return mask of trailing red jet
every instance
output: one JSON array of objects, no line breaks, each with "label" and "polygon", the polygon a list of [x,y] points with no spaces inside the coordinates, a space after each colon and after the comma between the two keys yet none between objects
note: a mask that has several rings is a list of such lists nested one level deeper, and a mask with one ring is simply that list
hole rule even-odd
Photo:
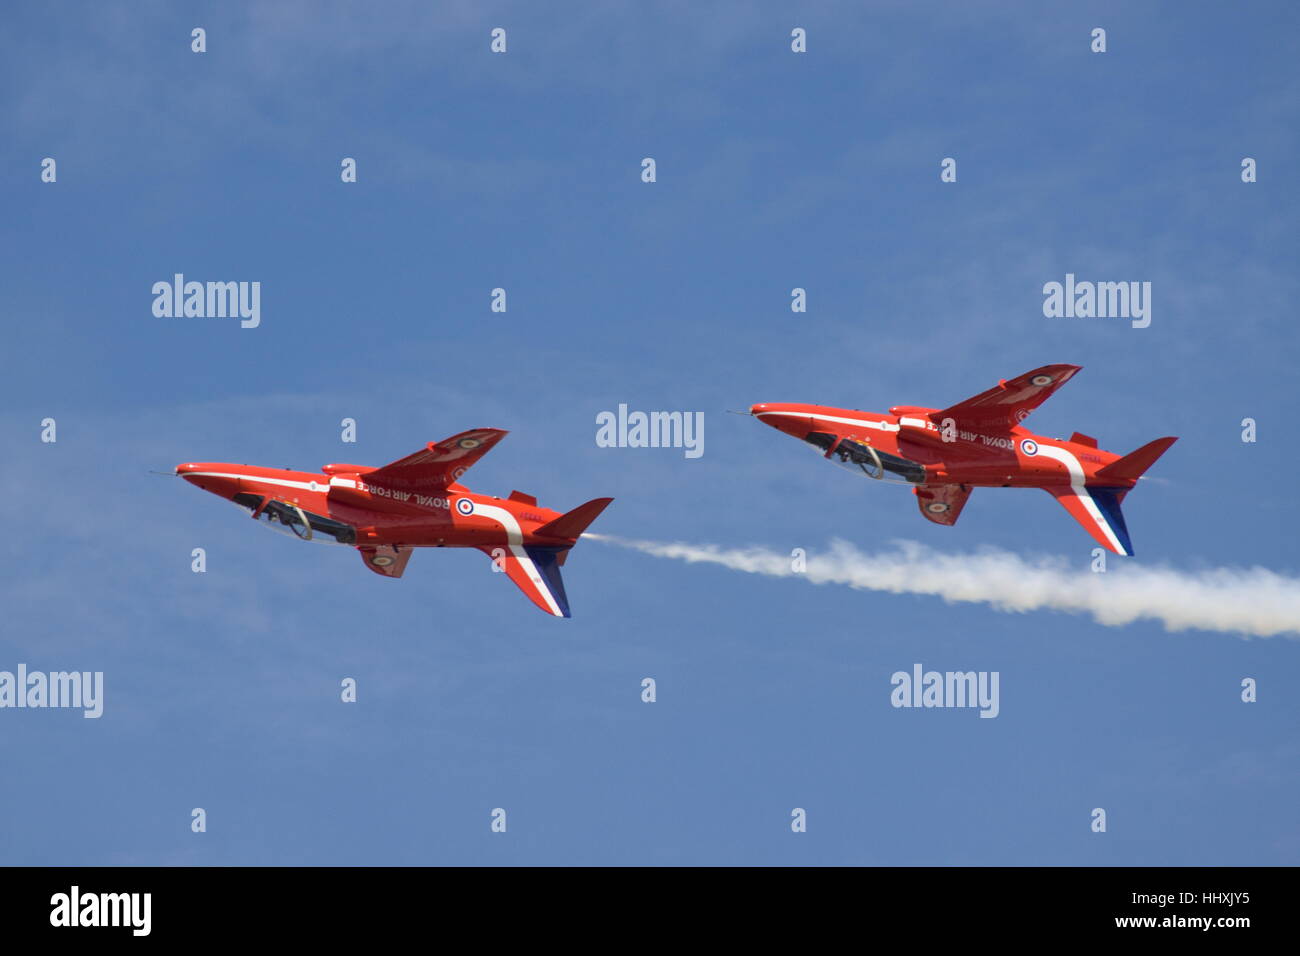
[{"label": "trailing red jet", "polygon": [[813,405],[789,404],[754,404],[750,412],[761,421],[816,447],[825,458],[867,477],[911,483],[923,517],[941,525],[954,525],[974,487],[1032,487],[1046,489],[1104,548],[1124,556],[1134,553],[1119,505],[1144,473],[1178,439],[1162,437],[1123,457],[1100,449],[1095,438],[1075,432],[1068,441],[1037,436],[1021,426],[1025,418],[1079,371],[1079,366],[1060,364],[1036,369],[945,409],[896,405],[888,415]]},{"label": "trailing red jet", "polygon": [[301,539],[354,546],[369,569],[385,577],[401,578],[414,547],[472,547],[487,553],[534,604],[551,615],[570,617],[569,607],[560,573],[570,548],[613,499],[597,498],[564,514],[539,506],[533,496],[515,490],[505,499],[477,494],[458,483],[463,474],[508,433],[499,429],[479,428],[466,431],[382,467],[327,463],[320,474],[225,463],[187,463],[176,466],[176,473],[199,487],[235,503],[263,525]]}]

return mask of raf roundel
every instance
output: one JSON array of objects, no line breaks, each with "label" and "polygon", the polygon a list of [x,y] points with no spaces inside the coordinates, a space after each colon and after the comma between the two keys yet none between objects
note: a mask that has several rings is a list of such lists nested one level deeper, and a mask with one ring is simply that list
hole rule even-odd
[{"label": "raf roundel", "polygon": [[474,504],[470,499],[466,498],[457,499],[456,508],[459,513],[466,516],[473,514],[474,510]]},{"label": "raf roundel", "polygon": [[1021,443],[1020,447],[1023,454],[1027,456],[1032,457],[1037,454],[1039,449],[1037,443],[1030,439],[1024,439]]},{"label": "raf roundel", "polygon": [[477,448],[481,443],[478,439],[472,438],[463,438],[458,442],[458,446],[462,449],[467,450],[471,450]]},{"label": "raf roundel", "polygon": [[372,558],[371,563],[376,566],[381,567],[389,567],[393,562],[393,558],[386,555],[379,555]]},{"label": "raf roundel", "polygon": [[1045,375],[1036,375],[1031,380],[1031,384],[1038,387],[1044,387],[1051,384],[1053,380],[1051,376]]},{"label": "raf roundel", "polygon": [[927,509],[930,513],[939,514],[946,513],[950,507],[946,502],[933,502],[926,505]]}]

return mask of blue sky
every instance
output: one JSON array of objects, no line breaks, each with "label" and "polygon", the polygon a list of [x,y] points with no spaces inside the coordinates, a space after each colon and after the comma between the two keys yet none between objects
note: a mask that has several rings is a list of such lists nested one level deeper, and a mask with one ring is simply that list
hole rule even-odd
[{"label": "blue sky", "polygon": [[[299,4],[10,4],[0,45],[0,260],[6,370],[0,432],[6,454],[0,669],[103,670],[106,713],[1,710],[0,862],[30,864],[1295,864],[1300,858],[1297,642],[1095,621],[753,577],[583,542],[564,568],[574,619],[540,615],[475,552],[417,552],[400,582],[369,574],[355,554],[264,535],[211,495],[148,471],[195,459],[309,468],[338,460],[382,464],[473,425],[512,431],[467,477],[478,492],[528,491],[561,511],[597,495],[617,498],[594,530],[630,537],[817,551],[839,536],[871,551],[901,539],[956,553],[986,546],[1089,565],[1092,541],[1042,492],[977,490],[953,529],[924,522],[906,488],[873,486],[824,465],[783,435],[723,410],[786,400],[883,410],[894,404],[948,405],[1022,371],[1060,361],[1085,369],[1029,421],[1047,436],[1083,431],[1120,453],[1166,433],[1182,437],[1125,505],[1138,563],[1300,571],[1294,537],[1297,195],[1298,11],[1291,3],[1069,3],[709,4]],[[1001,672],[1001,715],[891,709],[889,675],[913,666]],[[151,285],[179,271],[194,279],[261,281],[262,323],[153,317]],[[1043,317],[1041,287],[1065,276],[1153,283],[1153,324]],[[706,412],[705,453],[595,447],[595,414],[618,407]],[[507,28],[509,53],[489,54],[489,30]],[[1259,703],[1239,701],[1241,678],[1259,679]],[[792,27],[808,29],[808,54],[789,52]],[[492,807],[508,810],[508,833],[488,832]],[[359,182],[339,182],[342,157],[357,158]],[[341,418],[358,420],[358,443],[340,444]],[[339,702],[339,681],[357,678],[359,702]],[[189,52],[192,27],[207,28],[208,53]],[[792,287],[808,289],[808,313],[790,313]],[[938,182],[945,156],[958,159],[958,183]],[[1259,182],[1239,181],[1244,156],[1259,160]],[[1089,832],[1092,808],[1107,808],[1108,833]],[[39,442],[42,418],[58,420],[58,443]],[[488,311],[495,286],[508,289],[508,313]],[[808,810],[808,833],[790,832],[791,808]],[[208,811],[208,833],[190,833],[192,807]],[[658,182],[639,181],[642,157],[658,160]],[[1095,26],[1108,30],[1108,52],[1088,52]],[[190,572],[191,548],[207,549],[207,573]],[[644,676],[658,680],[658,702],[640,702]],[[45,156],[58,160],[58,183],[39,180]],[[1245,416],[1258,420],[1258,442],[1240,442]]]}]

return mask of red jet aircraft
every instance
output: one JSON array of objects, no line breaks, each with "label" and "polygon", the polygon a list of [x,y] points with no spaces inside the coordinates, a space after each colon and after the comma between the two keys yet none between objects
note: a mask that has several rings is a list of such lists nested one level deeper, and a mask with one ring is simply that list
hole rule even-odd
[{"label": "red jet aircraft", "polygon": [[326,464],[322,474],[222,463],[187,463],[176,466],[176,473],[201,488],[236,503],[261,524],[305,540],[356,546],[369,570],[391,578],[401,577],[414,547],[474,547],[489,555],[534,604],[551,615],[570,617],[569,607],[559,569],[577,540],[613,499],[594,499],[565,514],[540,507],[533,496],[514,490],[506,500],[477,494],[457,483],[466,471],[508,433],[502,429],[481,428],[468,430],[380,468],[348,464]]},{"label": "red jet aircraft", "polygon": [[1122,555],[1134,554],[1119,504],[1146,470],[1178,439],[1162,437],[1123,457],[1099,449],[1096,439],[1075,431],[1068,441],[1044,438],[1020,427],[1026,417],[1080,370],[1079,366],[1060,364],[1038,368],[943,410],[908,405],[890,408],[889,415],[803,404],[755,404],[749,412],[766,424],[815,446],[826,459],[867,477],[911,483],[922,514],[933,523],[954,525],[973,487],[1036,487],[1048,491],[1104,548]]}]

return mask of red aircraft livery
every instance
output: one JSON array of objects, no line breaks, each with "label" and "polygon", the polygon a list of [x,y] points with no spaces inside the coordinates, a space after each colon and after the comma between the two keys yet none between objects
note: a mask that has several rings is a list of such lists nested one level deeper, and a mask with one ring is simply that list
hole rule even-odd
[{"label": "red aircraft livery", "polygon": [[1178,439],[1162,437],[1123,457],[1099,449],[1095,438],[1076,432],[1066,441],[1037,436],[1020,426],[1026,417],[1080,370],[1079,366],[1060,364],[1036,369],[945,409],[896,405],[887,415],[813,405],[789,404],[755,404],[749,412],[766,424],[810,444],[830,461],[871,478],[911,483],[922,514],[932,522],[953,526],[974,487],[1033,487],[1045,489],[1106,549],[1124,556],[1134,553],[1119,505],[1145,471]]},{"label": "red aircraft livery", "polygon": [[462,474],[508,433],[502,429],[476,428],[428,446],[413,454],[379,468],[347,464],[327,464],[321,474],[224,463],[188,463],[177,465],[175,473],[203,489],[237,504],[261,524],[305,540],[355,546],[370,571],[392,578],[401,577],[414,547],[474,547],[489,555],[534,604],[551,615],[571,616],[560,572],[570,548],[613,499],[597,498],[564,514],[540,507],[533,496],[514,490],[506,500],[477,494],[457,483]]}]

